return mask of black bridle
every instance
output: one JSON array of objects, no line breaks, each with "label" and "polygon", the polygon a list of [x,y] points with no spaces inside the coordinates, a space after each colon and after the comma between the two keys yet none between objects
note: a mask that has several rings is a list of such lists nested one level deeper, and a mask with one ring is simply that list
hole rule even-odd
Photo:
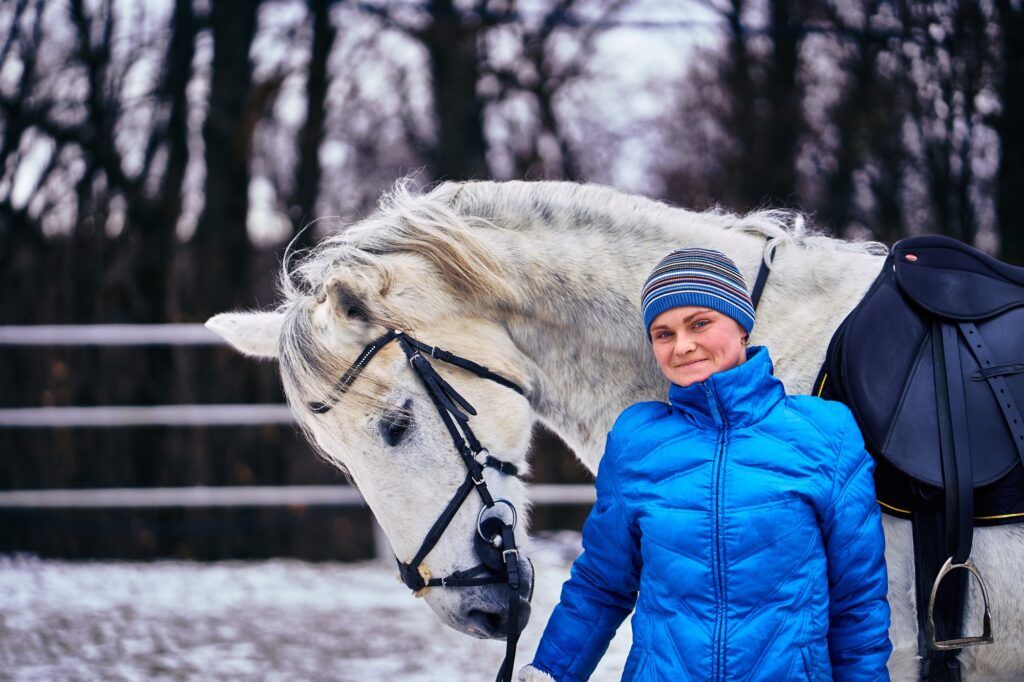
[{"label": "black bridle", "polygon": [[[340,378],[334,388],[334,397],[345,393],[373,357],[390,342],[397,340],[413,369],[420,379],[452,439],[455,448],[467,469],[465,479],[431,528],[411,561],[406,564],[397,559],[401,581],[418,596],[423,596],[429,587],[467,587],[506,582],[509,588],[508,624],[505,658],[498,673],[497,682],[511,682],[518,637],[520,573],[514,531],[517,519],[516,509],[509,500],[492,497],[483,476],[484,467],[490,467],[505,475],[518,476],[518,469],[514,464],[492,457],[475,436],[468,423],[469,416],[477,414],[473,406],[440,376],[423,354],[463,369],[523,394],[523,389],[515,383],[483,366],[437,347],[425,344],[399,330],[391,330],[366,346],[351,366]],[[474,488],[484,504],[478,517],[474,545],[481,563],[469,569],[460,570],[441,578],[433,578],[422,564]],[[507,505],[512,515],[511,523],[506,523],[499,515],[484,519],[484,513],[499,504]],[[335,405],[335,401],[308,403],[309,410],[317,414],[325,414]]]}]

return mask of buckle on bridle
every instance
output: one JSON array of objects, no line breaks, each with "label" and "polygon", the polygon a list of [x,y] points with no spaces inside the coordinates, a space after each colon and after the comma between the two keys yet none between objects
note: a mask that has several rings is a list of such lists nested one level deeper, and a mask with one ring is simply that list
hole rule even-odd
[{"label": "buckle on bridle", "polygon": [[503,560],[507,560],[507,555],[511,554],[515,555],[515,557],[518,561],[519,553],[517,548],[513,548],[511,549],[507,549],[502,551],[502,556]]}]

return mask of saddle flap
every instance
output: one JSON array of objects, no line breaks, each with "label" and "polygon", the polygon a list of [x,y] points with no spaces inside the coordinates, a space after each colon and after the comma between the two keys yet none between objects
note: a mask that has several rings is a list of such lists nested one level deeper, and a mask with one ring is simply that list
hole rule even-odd
[{"label": "saddle flap", "polygon": [[905,238],[893,246],[893,260],[896,279],[903,292],[918,305],[936,315],[953,320],[980,320],[1024,304],[1024,268],[1003,263],[975,249],[952,238],[936,235]]},{"label": "saddle flap", "polygon": [[[936,417],[937,411],[932,342],[929,334],[921,340],[918,354],[903,388],[903,393],[890,416],[890,420],[881,451],[886,460],[915,479],[939,487],[943,485],[942,461]],[[974,488],[999,480],[1020,460],[999,406],[988,384],[980,376],[980,367],[962,341],[956,344],[964,374],[964,394],[967,407],[968,439]],[[1024,323],[1023,311],[1016,322]]]}]

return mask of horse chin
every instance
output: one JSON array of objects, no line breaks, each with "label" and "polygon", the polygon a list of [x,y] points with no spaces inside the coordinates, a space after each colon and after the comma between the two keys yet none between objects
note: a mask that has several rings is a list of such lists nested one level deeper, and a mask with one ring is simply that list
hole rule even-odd
[{"label": "horse chin", "polygon": [[[470,588],[451,588],[447,591],[455,594],[445,595],[445,599],[431,605],[445,624],[462,633],[482,639],[506,639],[510,630],[509,598],[509,587],[500,583]],[[521,585],[517,596],[519,613],[516,634],[521,632],[530,620],[534,577],[533,567],[528,560],[521,563]]]},{"label": "horse chin", "polygon": [[[497,599],[490,598],[480,600],[467,596],[457,617],[448,621],[449,625],[460,632],[481,639],[507,639],[510,622],[507,590],[503,590]],[[529,621],[531,613],[531,603],[521,595],[517,597],[519,602],[518,626],[516,634],[521,633]]]}]

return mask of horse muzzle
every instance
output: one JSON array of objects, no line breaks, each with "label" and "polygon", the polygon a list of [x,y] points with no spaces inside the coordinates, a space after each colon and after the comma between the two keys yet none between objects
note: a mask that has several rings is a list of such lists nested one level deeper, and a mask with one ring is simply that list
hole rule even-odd
[{"label": "horse muzzle", "polygon": [[529,621],[531,613],[531,602],[534,586],[534,569],[529,559],[521,558],[519,562],[520,574],[522,578],[518,591],[518,622],[513,625],[510,621],[509,598],[509,585],[499,583],[462,590],[458,594],[458,606],[447,620],[449,625],[459,631],[483,639],[506,639],[511,632],[515,635],[520,634]]}]

